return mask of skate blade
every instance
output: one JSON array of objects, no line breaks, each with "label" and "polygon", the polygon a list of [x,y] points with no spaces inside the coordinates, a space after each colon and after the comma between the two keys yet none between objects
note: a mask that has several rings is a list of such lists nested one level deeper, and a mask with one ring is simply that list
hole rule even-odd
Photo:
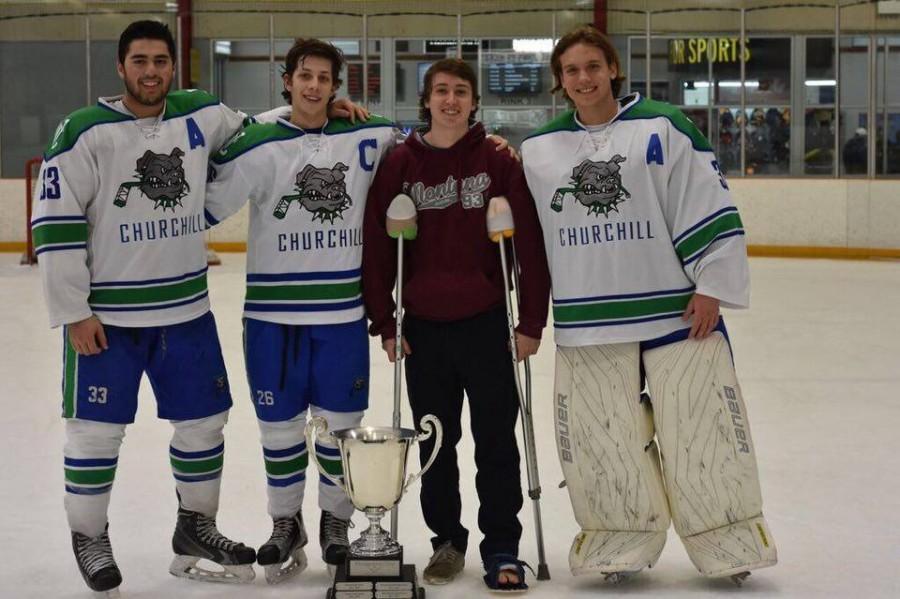
[{"label": "skate blade", "polygon": [[638,572],[628,571],[618,571],[614,572],[610,572],[604,573],[604,581],[610,584],[617,585],[623,584],[632,578]]},{"label": "skate blade", "polygon": [[273,564],[264,566],[265,575],[267,583],[271,585],[282,583],[296,576],[302,572],[307,568],[308,562],[304,549],[299,546],[289,557],[287,561],[280,564]]},{"label": "skate blade", "polygon": [[197,566],[197,562],[202,558],[195,556],[176,555],[170,566],[169,571],[173,576],[208,582],[233,583],[250,583],[255,577],[255,572],[251,565],[223,565],[217,564],[222,570],[209,570]]},{"label": "skate blade", "polygon": [[93,596],[97,599],[118,599],[121,597],[119,589],[117,588],[104,591],[94,591]]},{"label": "skate blade", "polygon": [[730,576],[730,580],[738,587],[742,587],[743,583],[750,575],[750,571],[747,571],[736,574]]}]

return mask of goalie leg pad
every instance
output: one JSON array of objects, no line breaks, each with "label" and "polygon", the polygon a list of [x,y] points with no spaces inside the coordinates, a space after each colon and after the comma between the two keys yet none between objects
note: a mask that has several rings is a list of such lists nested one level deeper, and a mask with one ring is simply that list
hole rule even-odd
[{"label": "goalie leg pad", "polygon": [[670,518],[661,475],[650,406],[640,401],[639,347],[636,343],[571,348],[559,347],[557,351],[555,390],[555,429],[558,452],[576,520],[583,530],[575,538],[570,553],[570,568],[575,575],[591,572],[634,572],[655,563],[663,547]]},{"label": "goalie leg pad", "polygon": [[721,576],[774,564],[777,560],[774,543],[762,517],[762,504],[755,453],[742,397],[727,341],[721,333],[715,332],[704,340],[685,340],[645,351],[642,357],[653,405],[653,411],[673,522],[693,562],[704,575]]}]

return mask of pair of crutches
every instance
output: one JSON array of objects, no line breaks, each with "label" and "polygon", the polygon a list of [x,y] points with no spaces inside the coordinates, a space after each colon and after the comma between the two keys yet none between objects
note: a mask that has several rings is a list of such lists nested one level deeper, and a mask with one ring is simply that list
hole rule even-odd
[{"label": "pair of crutches", "polygon": [[[487,227],[489,238],[498,244],[501,260],[509,338],[515,386],[520,408],[526,459],[528,494],[532,501],[538,553],[537,580],[549,580],[550,576],[545,555],[540,504],[541,490],[537,466],[531,400],[531,377],[529,360],[525,358],[525,392],[523,396],[519,369],[514,327],[515,323],[510,293],[507,259],[504,240],[513,236],[515,231],[512,213],[506,197],[498,196],[490,200],[487,215]],[[397,240],[397,272],[395,288],[396,306],[395,356],[394,365],[394,403],[393,426],[399,429],[402,376],[402,323],[403,319],[402,296],[403,250],[404,240],[414,240],[417,234],[416,211],[413,201],[406,194],[399,194],[394,199],[387,210],[386,227],[389,236]],[[391,511],[391,536],[396,539],[397,535],[396,505]],[[518,263],[513,245],[513,273],[515,277],[517,292],[520,294],[518,280]]]}]

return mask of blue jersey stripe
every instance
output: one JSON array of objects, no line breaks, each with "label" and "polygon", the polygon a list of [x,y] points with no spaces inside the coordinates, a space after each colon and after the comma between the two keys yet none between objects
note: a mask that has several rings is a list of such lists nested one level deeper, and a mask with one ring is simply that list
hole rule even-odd
[{"label": "blue jersey stripe", "polygon": [[78,495],[98,495],[110,492],[112,487],[112,484],[101,487],[81,487],[69,485],[64,486],[67,493]]},{"label": "blue jersey stripe", "polygon": [[142,286],[169,283],[198,277],[208,271],[208,267],[203,267],[202,269],[181,275],[171,277],[154,279],[127,281],[103,282],[91,283],[91,288],[123,287],[132,286]]},{"label": "blue jersey stripe", "polygon": [[321,445],[316,442],[315,447],[317,455],[320,455],[333,458],[336,457],[340,457],[340,449]]},{"label": "blue jersey stripe", "polygon": [[316,312],[337,311],[355,308],[362,306],[362,299],[360,298],[351,301],[327,304],[301,304],[267,303],[245,302],[244,310],[248,312]]},{"label": "blue jersey stripe", "polygon": [[281,449],[270,449],[263,447],[263,453],[265,458],[283,458],[299,454],[306,451],[306,442],[301,442],[301,443],[292,447]]},{"label": "blue jersey stripe", "polygon": [[673,245],[677,245],[682,239],[712,220],[724,214],[731,212],[737,212],[737,208],[733,206],[722,209],[702,219],[676,237],[673,241]]},{"label": "blue jersey stripe", "polygon": [[295,475],[285,478],[276,479],[276,478],[267,477],[267,482],[269,486],[278,487],[286,487],[296,483],[304,481],[306,477],[305,473],[302,472]]},{"label": "blue jersey stripe", "polygon": [[728,238],[733,236],[744,235],[745,233],[744,229],[735,229],[737,230],[728,231],[720,234],[714,238],[705,246],[683,262],[683,265],[686,266],[701,257],[708,248],[715,242],[719,240]]},{"label": "blue jersey stripe", "polygon": [[213,449],[195,452],[182,451],[170,446],[170,455],[175,458],[188,460],[206,458],[216,456],[224,452],[224,442]]},{"label": "blue jersey stripe", "polygon": [[679,317],[684,313],[680,311],[639,318],[615,320],[603,321],[588,321],[581,323],[554,324],[555,328],[563,329],[590,328],[642,323]]},{"label": "blue jersey stripe", "polygon": [[72,467],[112,467],[117,465],[118,457],[108,458],[76,458],[64,457],[64,465]]},{"label": "blue jersey stripe", "polygon": [[180,482],[202,482],[216,479],[221,477],[221,470],[214,471],[216,472],[199,475],[193,475],[173,474],[175,479]]},{"label": "blue jersey stripe", "polygon": [[247,283],[262,282],[308,281],[323,280],[331,280],[357,278],[361,276],[361,268],[342,271],[332,271],[289,273],[257,274],[247,274]]},{"label": "blue jersey stripe", "polygon": [[87,243],[80,243],[76,244],[56,245],[46,245],[39,248],[34,251],[36,256],[46,252],[59,251],[69,250],[76,249],[87,249]]},{"label": "blue jersey stripe", "polygon": [[31,222],[31,227],[47,222],[87,222],[86,218],[83,216],[49,216],[36,219]]},{"label": "blue jersey stripe", "polygon": [[647,298],[659,296],[675,295],[694,291],[695,287],[690,285],[690,287],[679,289],[627,294],[588,297],[584,298],[556,299],[553,300],[553,306],[560,305],[580,303],[586,303],[602,301],[609,301],[630,299]]}]

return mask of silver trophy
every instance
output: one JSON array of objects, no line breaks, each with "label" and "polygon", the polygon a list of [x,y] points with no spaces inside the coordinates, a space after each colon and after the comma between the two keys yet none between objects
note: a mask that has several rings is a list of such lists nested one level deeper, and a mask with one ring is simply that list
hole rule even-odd
[{"label": "silver trophy", "polygon": [[[419,423],[424,432],[420,434],[410,429],[383,427],[361,427],[334,431],[330,433],[340,452],[343,470],[343,480],[325,471],[318,461],[315,451],[309,451],[309,455],[322,475],[345,491],[355,507],[365,513],[371,525],[351,545],[347,562],[338,567],[334,588],[327,596],[340,598],[343,592],[388,589],[399,591],[401,584],[410,591],[409,597],[418,596],[414,566],[402,564],[402,547],[380,524],[381,518],[398,503],[408,487],[422,476],[431,466],[436,458],[442,442],[442,426],[434,415],[425,415]],[[421,471],[407,477],[406,470],[407,455],[412,444],[430,439],[433,434],[435,438],[434,449]],[[327,423],[322,417],[315,417],[310,420],[306,427],[307,446],[312,448],[317,437],[327,432]]]}]

